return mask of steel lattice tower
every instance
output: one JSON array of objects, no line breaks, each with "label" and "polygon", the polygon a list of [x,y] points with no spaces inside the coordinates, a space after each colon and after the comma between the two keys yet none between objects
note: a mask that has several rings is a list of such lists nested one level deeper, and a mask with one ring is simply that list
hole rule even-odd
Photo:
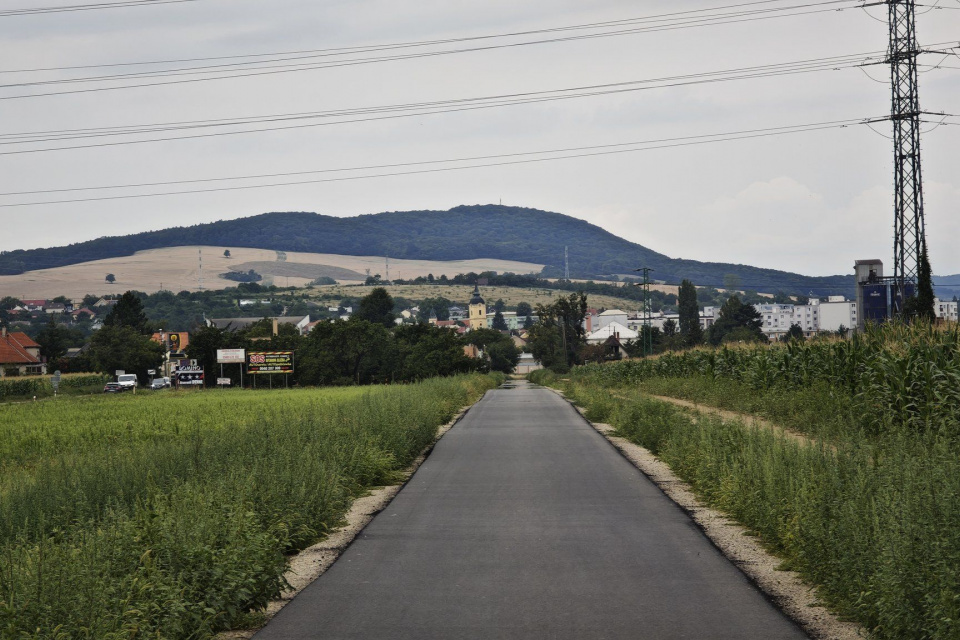
[{"label": "steel lattice tower", "polygon": [[889,39],[888,62],[891,68],[892,105],[890,118],[893,124],[894,162],[894,277],[899,296],[894,296],[894,313],[899,314],[905,293],[904,286],[917,280],[921,256],[925,243],[925,236],[920,149],[920,110],[918,92],[917,56],[921,53],[916,39],[915,0],[887,0],[889,15]]}]

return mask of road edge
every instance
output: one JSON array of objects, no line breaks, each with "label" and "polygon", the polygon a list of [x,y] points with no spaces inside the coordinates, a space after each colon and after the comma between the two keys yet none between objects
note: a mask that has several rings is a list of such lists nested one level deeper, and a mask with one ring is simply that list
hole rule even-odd
[{"label": "road edge", "polygon": [[486,397],[489,390],[474,402],[464,407],[447,423],[439,427],[435,437],[409,466],[401,472],[402,481],[397,484],[373,488],[365,495],[355,499],[344,517],[346,523],[319,542],[289,557],[289,567],[284,576],[290,587],[276,600],[271,601],[263,612],[265,618],[258,627],[250,629],[223,631],[214,636],[214,640],[248,640],[268,624],[273,617],[302,591],[328,570],[377,514],[384,510],[410,480],[432,451],[441,438],[461,420],[478,403]]},{"label": "road edge", "polygon": [[549,387],[540,387],[552,391],[569,404],[591,426],[692,519],[714,546],[760,589],[771,602],[815,640],[856,640],[868,637],[856,623],[841,620],[818,601],[814,587],[804,582],[797,572],[778,569],[783,561],[766,550],[748,528],[738,523],[729,516],[705,505],[698,499],[692,487],[674,473],[670,467],[647,449],[615,434],[613,425],[592,422],[586,418],[585,411],[568,398],[559,390]]}]

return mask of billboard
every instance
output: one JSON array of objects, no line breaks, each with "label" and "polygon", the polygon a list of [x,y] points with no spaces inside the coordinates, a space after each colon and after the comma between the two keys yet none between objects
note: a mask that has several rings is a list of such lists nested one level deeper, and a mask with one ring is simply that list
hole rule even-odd
[{"label": "billboard", "polygon": [[195,368],[191,368],[187,370],[177,370],[174,374],[177,386],[202,386],[204,383],[204,373],[202,369]]},{"label": "billboard", "polygon": [[244,349],[217,349],[217,363],[220,364],[245,363],[246,361]]},{"label": "billboard", "polygon": [[294,372],[294,351],[274,351],[272,352],[249,352],[247,360],[247,374],[289,374]]}]

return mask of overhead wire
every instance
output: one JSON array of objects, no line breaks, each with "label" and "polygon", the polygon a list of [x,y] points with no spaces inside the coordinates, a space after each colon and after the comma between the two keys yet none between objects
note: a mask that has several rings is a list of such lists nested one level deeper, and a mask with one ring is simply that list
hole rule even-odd
[{"label": "overhead wire", "polygon": [[[647,16],[535,29],[460,37],[351,46],[235,55],[186,58],[146,61],[104,63],[100,64],[7,70],[0,70],[0,74],[74,70],[131,66],[149,66],[195,62],[205,62],[246,58],[285,56],[305,54],[315,54],[319,57],[349,53],[362,53],[443,44],[451,44],[482,40],[524,36],[568,31],[621,26],[639,22],[660,21],[681,16],[720,11],[758,5],[765,5],[796,0],[760,0],[750,2],[658,14]],[[856,2],[860,0],[827,0],[819,3],[808,3],[803,7]],[[792,7],[774,9],[781,11]]]},{"label": "overhead wire", "polygon": [[[56,91],[0,96],[0,100],[10,100],[174,85],[281,74],[441,56],[554,43],[603,38],[649,32],[731,24],[769,19],[838,11],[843,9],[830,8],[776,15],[766,15],[754,16],[753,13],[766,13],[775,9],[760,10],[750,13],[751,17],[737,17],[709,23],[714,17],[708,17],[677,25],[642,27],[609,32],[568,36],[513,43],[495,44],[465,48],[323,62],[299,63],[269,67],[261,66],[272,61],[260,61],[236,64],[262,65],[244,71],[225,71],[221,69],[197,68],[177,70],[162,70],[110,76],[43,81],[36,83],[19,83],[3,85],[0,88],[13,88],[38,85],[83,82],[120,81],[130,78],[159,78],[202,73],[209,77],[179,79]],[[848,4],[858,0],[830,0],[820,3],[811,3],[776,9],[782,11],[811,6],[842,3]],[[209,76],[215,72],[222,75]]]},{"label": "overhead wire", "polygon": [[85,11],[124,8],[131,8],[181,3],[194,2],[199,0],[123,0],[116,2],[74,5],[0,10],[0,17],[8,17],[30,15]]},{"label": "overhead wire", "polygon": [[113,185],[10,193],[2,195],[35,195],[79,191],[123,189],[223,181],[286,177],[308,174],[353,172],[469,162],[474,164],[440,167],[431,166],[407,171],[390,171],[381,173],[279,182],[263,184],[200,188],[184,190],[25,202],[0,204],[3,208],[115,200],[282,187],[456,171],[502,166],[519,165],[570,159],[602,156],[775,136],[848,127],[863,122],[860,118],[759,129],[663,139],[538,151],[379,165],[253,176],[225,177],[124,185]]},{"label": "overhead wire", "polygon": [[92,129],[0,134],[0,146],[31,144],[165,132],[254,125],[266,123],[311,120],[324,120],[248,129],[156,137],[151,138],[1,151],[0,155],[9,155],[159,142],[265,132],[423,116],[538,103],[690,85],[783,76],[853,67],[863,60],[864,53],[699,73],[685,75],[531,92],[438,101],[289,114],[275,114],[227,119]]}]

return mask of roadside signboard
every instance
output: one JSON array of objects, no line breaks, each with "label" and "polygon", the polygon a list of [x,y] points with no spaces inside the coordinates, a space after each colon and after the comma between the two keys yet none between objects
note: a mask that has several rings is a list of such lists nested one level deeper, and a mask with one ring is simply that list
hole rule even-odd
[{"label": "roadside signboard", "polygon": [[201,386],[204,382],[204,373],[202,368],[189,367],[185,370],[182,368],[177,370],[174,375],[179,386]]},{"label": "roadside signboard", "polygon": [[248,353],[247,368],[247,374],[289,374],[294,372],[294,351],[275,351],[273,352],[252,352]]},{"label": "roadside signboard", "polygon": [[227,386],[231,385],[231,378],[227,377],[218,377],[217,380],[217,385],[220,386]]},{"label": "roadside signboard", "polygon": [[242,364],[246,362],[245,351],[244,349],[217,349],[217,364],[231,364],[238,363]]},{"label": "roadside signboard", "polygon": [[55,395],[57,394],[59,387],[61,379],[61,373],[58,369],[51,378],[51,384]]}]

